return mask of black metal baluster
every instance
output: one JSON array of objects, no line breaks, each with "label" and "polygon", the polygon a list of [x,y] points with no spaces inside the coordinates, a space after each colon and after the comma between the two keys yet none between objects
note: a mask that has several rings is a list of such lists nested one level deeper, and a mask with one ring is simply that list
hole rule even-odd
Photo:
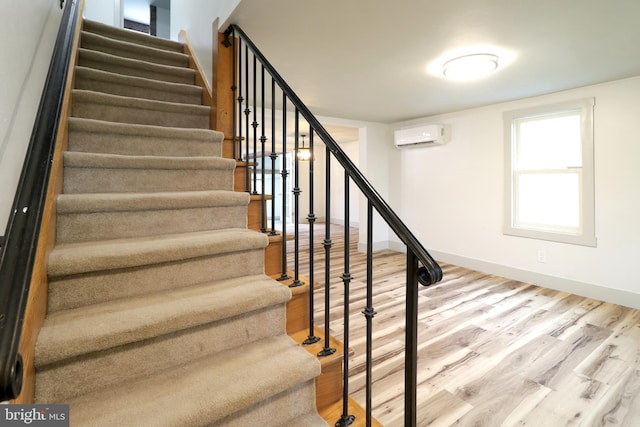
[{"label": "black metal baluster", "polygon": [[331,171],[331,150],[326,146],[325,153],[325,238],[323,242],[323,246],[325,250],[325,279],[324,283],[325,297],[324,324],[324,332],[325,336],[323,349],[318,353],[318,357],[325,357],[335,353],[337,349],[330,346],[330,336],[329,332],[330,328],[330,253],[332,245],[331,236],[331,227],[330,220],[331,214],[330,205]]},{"label": "black metal baluster", "polygon": [[278,280],[281,281],[290,279],[290,277],[287,273],[287,233],[286,226],[287,198],[287,179],[289,173],[287,169],[287,98],[285,93],[283,91],[282,110],[283,114],[282,121],[282,168],[281,172],[282,180],[282,210],[281,214],[282,224],[282,241],[281,245],[282,249],[282,257],[281,275]]},{"label": "black metal baluster", "polygon": [[253,181],[252,190],[251,194],[256,195],[258,194],[257,189],[257,163],[258,159],[257,142],[258,142],[257,129],[258,126],[257,119],[257,58],[253,54],[253,120],[252,124],[253,130],[253,158],[252,167],[253,171],[252,176]]},{"label": "black metal baluster", "polygon": [[310,270],[309,277],[309,335],[303,344],[308,345],[320,341],[320,337],[315,336],[314,331],[315,322],[314,317],[314,225],[316,218],[314,211],[314,132],[310,128],[309,139],[309,147],[311,155],[309,159],[309,213],[307,217],[309,224],[309,266]]},{"label": "black metal baluster", "polygon": [[418,259],[414,253],[407,247],[406,290],[406,324],[405,347],[405,426],[415,427],[417,422],[417,363],[418,351],[417,347],[418,325]]},{"label": "black metal baluster", "polygon": [[275,80],[272,76],[271,81],[271,151],[270,155],[271,163],[271,229],[268,235],[273,236],[277,235],[275,223],[276,213],[276,184],[275,180],[276,172],[276,161],[278,156],[276,150],[276,122],[275,113],[276,109],[275,100]]},{"label": "black metal baluster", "polygon": [[372,369],[373,325],[373,317],[377,314],[373,306],[373,210],[372,202],[368,200],[367,217],[367,265],[366,272],[367,276],[366,291],[366,307],[363,313],[366,319],[366,413],[366,427],[371,427],[372,419]]},{"label": "black metal baluster", "polygon": [[265,234],[267,230],[266,225],[267,225],[266,210],[265,164],[266,157],[265,156],[265,145],[266,141],[265,130],[265,71],[264,66],[261,66],[261,135],[260,139],[261,145],[260,155],[261,163],[261,204],[260,208],[261,216],[261,226],[260,231]]},{"label": "black metal baluster", "polygon": [[248,46],[245,50],[245,73],[246,95],[247,97],[246,102],[246,106],[244,112],[246,117],[245,124],[246,136],[247,140],[245,142],[245,191],[250,193],[250,143],[249,139],[250,135],[249,130],[250,122],[250,118],[249,118],[251,111],[249,107],[250,102],[249,83],[249,51]]},{"label": "black metal baluster", "polygon": [[294,200],[294,280],[290,287],[298,287],[303,285],[304,283],[299,280],[299,201],[300,191],[299,184],[299,160],[298,156],[299,142],[299,112],[297,108],[295,109],[294,124],[295,133],[294,142],[294,186],[293,190]]},{"label": "black metal baluster", "polygon": [[350,272],[350,239],[349,220],[350,216],[349,193],[349,176],[345,170],[345,186],[344,190],[345,196],[344,201],[345,205],[344,212],[344,272],[342,276],[344,287],[344,328],[343,341],[344,345],[343,376],[343,412],[340,419],[335,423],[336,427],[344,427],[352,424],[355,420],[355,416],[348,414],[349,408],[348,404],[349,392],[349,358],[348,354],[349,344],[349,323],[350,309],[349,305],[350,297],[350,283],[352,279]]}]

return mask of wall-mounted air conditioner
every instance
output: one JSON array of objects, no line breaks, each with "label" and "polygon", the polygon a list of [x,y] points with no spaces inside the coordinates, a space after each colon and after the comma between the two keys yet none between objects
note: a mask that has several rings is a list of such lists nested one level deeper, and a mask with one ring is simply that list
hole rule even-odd
[{"label": "wall-mounted air conditioner", "polygon": [[394,132],[394,142],[397,147],[406,147],[425,146],[440,145],[446,143],[445,125],[423,125],[415,127],[399,129]]}]

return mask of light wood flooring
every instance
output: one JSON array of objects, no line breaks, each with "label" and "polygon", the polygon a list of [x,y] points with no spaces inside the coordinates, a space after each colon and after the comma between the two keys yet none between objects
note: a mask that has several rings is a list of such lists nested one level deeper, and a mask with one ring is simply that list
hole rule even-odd
[{"label": "light wood flooring", "polygon": [[[430,287],[419,287],[418,426],[528,426],[535,427],[584,426],[640,426],[640,311],[470,270],[452,265],[443,264],[444,280]],[[377,313],[374,319],[373,414],[384,426],[403,426],[404,352],[404,307],[405,255],[386,250],[374,254],[374,308]],[[357,230],[350,229],[350,271],[353,277],[350,295],[350,346],[354,351],[350,364],[350,395],[363,406],[365,402],[365,321],[362,311],[365,306],[365,256],[356,250]],[[343,284],[340,277],[343,272],[344,226],[332,225],[330,330],[338,339],[343,337]],[[314,244],[316,325],[324,323],[324,223],[314,226]],[[308,225],[301,225],[300,273],[309,275]],[[289,269],[293,269],[293,244],[288,243]]]}]

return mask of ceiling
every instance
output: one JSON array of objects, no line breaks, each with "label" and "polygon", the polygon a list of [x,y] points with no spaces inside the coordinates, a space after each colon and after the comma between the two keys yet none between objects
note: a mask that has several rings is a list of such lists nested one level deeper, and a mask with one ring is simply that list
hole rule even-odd
[{"label": "ceiling", "polygon": [[[242,0],[228,21],[239,24],[300,97],[316,115],[388,123],[466,109],[640,75],[640,0],[554,0],[322,0]],[[500,55],[500,67],[491,76],[472,82],[457,82],[444,79],[439,72],[441,64],[452,57],[471,52],[494,53]]]}]

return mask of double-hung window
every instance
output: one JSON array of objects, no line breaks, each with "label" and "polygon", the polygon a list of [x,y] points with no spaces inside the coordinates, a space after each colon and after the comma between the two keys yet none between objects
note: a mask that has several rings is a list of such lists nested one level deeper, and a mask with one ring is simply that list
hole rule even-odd
[{"label": "double-hung window", "polygon": [[591,246],[596,246],[594,218],[593,112],[594,100],[589,99],[509,112],[504,114],[505,133],[506,189],[504,234]]}]

